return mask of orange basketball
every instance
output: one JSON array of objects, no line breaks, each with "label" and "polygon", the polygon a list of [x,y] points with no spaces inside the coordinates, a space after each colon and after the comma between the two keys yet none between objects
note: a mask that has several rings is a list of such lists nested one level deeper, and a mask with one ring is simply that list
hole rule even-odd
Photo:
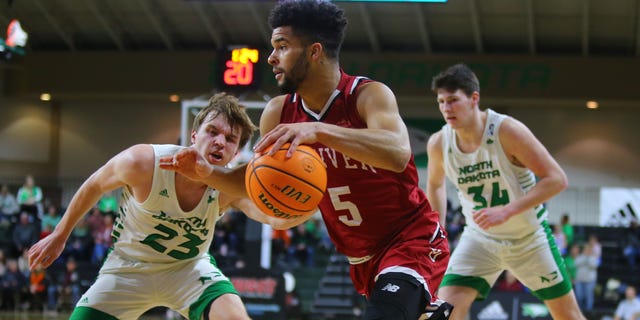
[{"label": "orange basketball", "polygon": [[281,147],[273,156],[266,155],[267,149],[263,154],[255,156],[248,164],[245,177],[245,184],[247,192],[252,201],[266,214],[283,219],[291,219],[314,213],[323,196],[327,182],[327,176],[326,169],[319,155],[311,147],[304,145],[298,146],[291,158],[285,158],[289,145],[288,143]]}]

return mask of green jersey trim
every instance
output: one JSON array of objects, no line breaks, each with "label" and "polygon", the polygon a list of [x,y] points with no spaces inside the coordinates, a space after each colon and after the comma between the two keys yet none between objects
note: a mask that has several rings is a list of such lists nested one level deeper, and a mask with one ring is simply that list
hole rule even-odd
[{"label": "green jersey trim", "polygon": [[89,307],[80,306],[75,308],[69,319],[72,320],[83,320],[87,319],[96,320],[117,320],[117,318],[111,315],[96,309]]},{"label": "green jersey trim", "polygon": [[189,309],[189,320],[198,320],[202,319],[203,313],[208,305],[216,299],[222,295],[227,293],[239,295],[230,281],[221,281],[214,284],[210,285],[198,299],[198,300],[191,305]]},{"label": "green jersey trim", "polygon": [[568,272],[564,261],[554,241],[552,231],[547,221],[545,219],[541,224],[545,231],[554,260],[563,278],[563,281],[551,287],[546,288],[534,291],[532,291],[532,294],[541,300],[548,300],[560,297],[566,294],[572,290],[572,286]]},{"label": "green jersey trim", "polygon": [[484,300],[488,295],[491,289],[490,284],[484,279],[480,277],[457,275],[459,274],[445,274],[445,275],[441,283],[440,287],[449,286],[460,286],[469,287],[474,289],[478,291],[478,295],[475,300]]}]

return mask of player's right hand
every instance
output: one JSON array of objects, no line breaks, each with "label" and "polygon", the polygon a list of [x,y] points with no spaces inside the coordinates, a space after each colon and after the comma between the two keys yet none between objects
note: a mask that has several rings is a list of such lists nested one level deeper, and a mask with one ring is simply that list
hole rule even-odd
[{"label": "player's right hand", "polygon": [[174,171],[194,181],[200,181],[210,175],[212,171],[212,167],[202,155],[194,148],[185,148],[178,151],[175,155],[163,157],[159,159],[159,167],[162,169]]},{"label": "player's right hand", "polygon": [[66,237],[60,235],[55,231],[39,241],[29,249],[28,254],[29,266],[30,270],[35,270],[39,264],[42,268],[46,268],[52,264],[60,255],[65,247]]}]

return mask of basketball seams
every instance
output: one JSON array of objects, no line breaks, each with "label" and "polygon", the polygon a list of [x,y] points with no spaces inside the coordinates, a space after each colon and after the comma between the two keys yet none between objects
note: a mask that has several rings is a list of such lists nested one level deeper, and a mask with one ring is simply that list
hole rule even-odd
[{"label": "basketball seams", "polygon": [[252,170],[252,174],[260,168],[268,168],[278,172],[282,173],[287,176],[295,179],[298,181],[303,182],[308,185],[312,187],[318,191],[322,194],[325,192],[319,187],[312,183],[307,180],[303,179],[300,177],[294,175],[286,171],[270,165],[262,164],[264,165],[254,166]]},{"label": "basketball seams", "polygon": [[326,190],[326,167],[317,152],[308,145],[299,145],[290,159],[284,155],[290,149],[286,143],[271,156],[267,156],[266,153],[254,156],[247,164],[245,179],[245,186],[249,197],[264,213],[278,218],[289,219],[314,213]]},{"label": "basketball seams", "polygon": [[[258,175],[254,175],[256,180],[260,185],[261,186],[263,191],[270,197],[272,201],[276,202],[286,208],[296,212],[302,213],[306,213],[310,212],[309,210],[305,210],[297,209],[288,205],[280,200],[271,193],[267,187],[262,181],[259,177]],[[304,180],[299,180],[302,181]]]},{"label": "basketball seams", "polygon": [[[314,152],[310,152],[306,150],[302,147],[305,147],[301,145],[296,151],[297,152],[303,153],[311,157],[317,161],[323,166],[324,166],[324,164],[322,160],[312,148],[308,147],[309,149],[313,151]],[[282,148],[282,147],[277,151],[286,151],[288,150],[288,146],[287,148]],[[259,158],[265,155],[264,154],[258,157]]]}]

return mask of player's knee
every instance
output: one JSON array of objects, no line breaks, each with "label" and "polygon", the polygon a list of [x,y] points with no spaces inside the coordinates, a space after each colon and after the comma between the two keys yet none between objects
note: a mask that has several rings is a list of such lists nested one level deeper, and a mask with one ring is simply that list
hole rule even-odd
[{"label": "player's knee", "polygon": [[369,320],[396,319],[400,320],[405,319],[416,319],[424,312],[427,302],[430,298],[426,292],[423,285],[411,276],[400,273],[387,273],[379,277],[367,302],[364,319]]},{"label": "player's knee", "polygon": [[251,320],[244,306],[239,299],[235,299],[235,296],[227,295],[229,296],[223,295],[226,299],[222,298],[215,299],[208,304],[204,311],[201,320]]}]

